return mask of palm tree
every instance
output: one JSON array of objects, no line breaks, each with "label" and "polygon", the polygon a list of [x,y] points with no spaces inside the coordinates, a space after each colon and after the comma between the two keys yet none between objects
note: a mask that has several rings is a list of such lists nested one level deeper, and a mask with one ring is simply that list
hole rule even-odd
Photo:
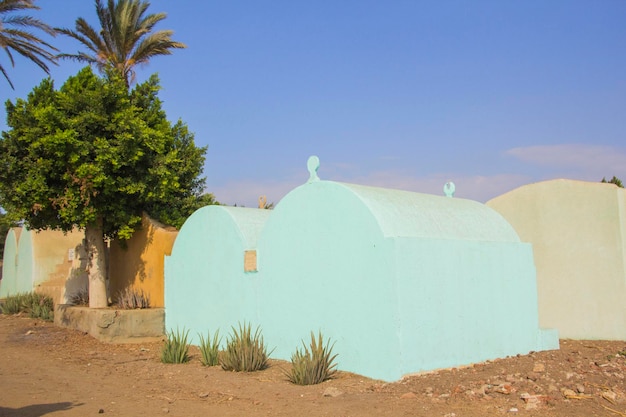
[{"label": "palm tree", "polygon": [[100,0],[95,1],[97,15],[102,29],[98,32],[82,18],[78,18],[75,23],[75,30],[65,29],[56,29],[61,33],[76,39],[90,51],[74,54],[60,54],[59,58],[67,58],[95,65],[101,72],[111,68],[119,72],[125,79],[127,86],[134,81],[135,75],[134,67],[138,64],[146,64],[152,58],[159,55],[170,55],[173,48],[186,48],[185,44],[171,40],[173,30],[162,30],[155,32],[151,32],[154,26],[166,17],[165,13],[145,15],[150,3],[146,1],[134,0],[108,0],[106,8]]},{"label": "palm tree", "polygon": [[[12,51],[17,53],[32,61],[49,74],[49,68],[46,62],[51,62],[56,64],[56,56],[49,50],[56,51],[58,50],[27,30],[33,28],[39,29],[53,36],[56,34],[52,28],[39,20],[29,16],[17,15],[10,16],[9,13],[29,9],[40,9],[34,5],[34,0],[0,0],[0,46],[7,54],[13,67],[15,64]],[[14,90],[14,87],[3,65],[0,63],[0,71]]]}]

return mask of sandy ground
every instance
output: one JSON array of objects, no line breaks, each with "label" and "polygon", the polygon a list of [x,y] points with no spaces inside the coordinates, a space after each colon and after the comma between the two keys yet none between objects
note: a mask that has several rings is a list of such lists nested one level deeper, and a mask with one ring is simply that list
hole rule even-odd
[{"label": "sandy ground", "polygon": [[561,340],[561,350],[534,353],[406,378],[395,383],[385,383],[341,371],[335,379],[313,386],[296,386],[286,380],[283,373],[290,363],[274,360],[270,369],[253,373],[226,372],[219,367],[202,367],[197,350],[193,349],[191,363],[176,365],[160,364],[159,356],[162,343],[123,345],[104,344],[80,332],[56,327],[52,324],[20,316],[0,316],[0,416],[121,416],[125,417],[154,416],[421,416],[462,417],[497,416],[626,416],[626,342]]}]

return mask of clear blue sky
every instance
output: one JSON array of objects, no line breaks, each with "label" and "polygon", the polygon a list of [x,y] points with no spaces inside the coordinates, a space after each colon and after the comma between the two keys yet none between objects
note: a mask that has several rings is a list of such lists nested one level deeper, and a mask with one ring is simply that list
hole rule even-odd
[{"label": "clear blue sky", "polygon": [[[172,121],[182,118],[194,133],[197,145],[209,145],[206,164],[207,189],[223,203],[254,206],[259,195],[266,194],[268,201],[277,202],[291,189],[307,180],[306,159],[314,153],[321,158],[320,178],[438,194],[447,180],[456,182],[457,196],[484,201],[524,184],[554,178],[565,178],[595,181],[615,175],[626,181],[626,0],[531,0],[505,1],[399,0],[233,1],[152,0],[149,12],[166,12],[169,17],[156,28],[175,30],[174,39],[189,45],[168,57],[158,57],[137,72],[141,82],[154,72],[160,75],[165,110]],[[54,26],[73,27],[78,16],[98,25],[92,0],[37,0],[41,10],[32,14]],[[0,58],[16,86],[15,92],[0,78],[2,100],[24,97],[46,76],[37,66],[19,59],[13,69],[3,54]],[[64,61],[51,72],[57,87],[81,68],[80,64]],[[77,52],[81,45],[69,38],[57,37],[52,42],[64,52]],[[3,115],[0,129],[6,129]]]}]

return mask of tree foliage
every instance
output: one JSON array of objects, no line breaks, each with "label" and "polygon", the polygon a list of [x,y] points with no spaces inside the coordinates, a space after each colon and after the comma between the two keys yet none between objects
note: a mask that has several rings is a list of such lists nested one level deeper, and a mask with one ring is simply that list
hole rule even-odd
[{"label": "tree foliage", "polygon": [[603,183],[611,183],[616,185],[621,188],[624,188],[624,186],[621,180],[615,176],[613,176],[608,182],[604,176],[602,180],[600,181]]},{"label": "tree foliage", "polygon": [[157,96],[159,85],[155,75],[129,92],[124,80],[113,71],[103,78],[98,77],[87,67],[71,78],[57,91],[51,80],[46,79],[29,94],[27,99],[6,103],[9,130],[3,133],[0,143],[0,198],[12,219],[22,219],[29,228],[70,230],[76,226],[83,228],[100,225],[104,237],[127,239],[140,224],[142,211],[146,211],[165,223],[180,225],[192,211],[193,205],[199,201],[205,180],[200,179],[206,148],[195,147],[193,136],[181,120],[172,126],[168,121]]},{"label": "tree foliage", "polygon": [[[39,20],[30,16],[12,14],[15,12],[29,9],[34,10],[40,9],[35,5],[33,0],[0,0],[0,45],[7,55],[12,66],[14,66],[14,59],[12,51],[25,57],[36,64],[47,73],[49,73],[48,62],[56,63],[56,55],[52,52],[58,50],[31,32],[32,29],[37,29],[54,36],[56,33],[51,27]],[[14,87],[3,65],[0,63],[0,71],[9,83],[12,89]]]},{"label": "tree foliage", "polygon": [[68,58],[94,65],[102,72],[112,68],[119,73],[125,80],[127,85],[134,81],[135,75],[134,67],[139,64],[146,64],[155,56],[171,54],[173,49],[186,48],[185,44],[175,41],[171,37],[174,31],[168,30],[153,31],[155,25],[166,18],[166,13],[146,14],[150,2],[137,0],[107,0],[106,6],[99,0],[95,0],[95,6],[101,28],[97,29],[88,24],[84,18],[78,18],[75,23],[75,30],[64,28],[57,28],[58,32],[74,38],[87,48],[88,52],[79,52],[75,54],[60,54],[59,58]]}]

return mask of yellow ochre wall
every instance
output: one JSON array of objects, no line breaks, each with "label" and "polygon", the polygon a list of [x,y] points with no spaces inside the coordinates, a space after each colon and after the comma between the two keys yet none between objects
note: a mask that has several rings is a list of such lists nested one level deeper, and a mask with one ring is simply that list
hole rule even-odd
[{"label": "yellow ochre wall", "polygon": [[558,328],[560,338],[626,340],[626,213],[625,208],[626,190],[610,184],[559,179],[526,185],[493,199],[485,204],[501,214],[515,229],[522,240],[532,243],[537,274],[540,327]]},{"label": "yellow ochre wall", "polygon": [[72,278],[72,261],[70,254],[74,255],[82,240],[82,234],[77,231],[64,232],[56,230],[31,231],[25,228],[12,228],[10,235],[14,237],[5,248],[4,276],[0,284],[0,298],[19,293],[35,291],[46,294],[52,297],[55,304],[64,303],[67,291],[67,283],[76,281]]},{"label": "yellow ochre wall", "polygon": [[119,292],[129,288],[137,290],[142,290],[149,295],[151,307],[164,307],[164,255],[170,255],[177,232],[175,228],[166,227],[144,215],[142,221],[142,228],[134,233],[132,238],[124,242],[114,241],[110,243],[109,262],[109,291],[114,302]]},{"label": "yellow ochre wall", "polygon": [[[23,230],[19,245],[27,244],[26,236],[30,236],[32,240],[32,275],[33,289],[51,296],[55,303],[63,303],[67,294],[67,283],[71,280],[72,260],[69,256],[70,249],[76,258],[77,249],[82,243],[83,235],[80,231],[65,232],[54,230],[45,230],[40,232]],[[21,267],[28,261],[20,259]],[[18,272],[18,277],[22,278]]]}]

